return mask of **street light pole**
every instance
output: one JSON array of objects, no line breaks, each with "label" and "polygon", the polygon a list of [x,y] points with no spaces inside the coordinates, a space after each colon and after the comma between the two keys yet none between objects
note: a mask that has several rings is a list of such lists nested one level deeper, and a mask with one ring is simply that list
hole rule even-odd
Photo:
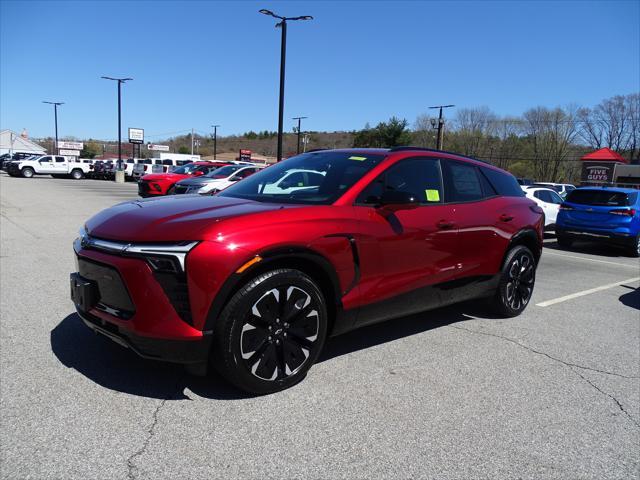
[{"label": "street light pole", "polygon": [[443,148],[444,127],[443,108],[448,108],[456,106],[451,104],[449,105],[444,105],[432,106],[428,109],[439,109],[439,114],[438,123],[437,130],[438,128],[437,137],[437,143],[436,148],[441,151]]},{"label": "street light pole", "polygon": [[297,133],[297,154],[301,153],[300,152],[301,136],[301,120],[309,117],[294,117],[291,119],[298,120]]},{"label": "street light pole", "polygon": [[121,85],[127,81],[134,80],[131,78],[117,78],[102,76],[101,78],[117,82],[118,102],[118,168],[121,169],[122,167],[122,153],[121,130]]},{"label": "street light pole", "polygon": [[52,104],[54,106],[54,110],[55,132],[55,141],[54,154],[58,154],[58,128],[57,111],[57,107],[64,104],[64,102],[57,102],[43,101],[42,103],[48,104]]},{"label": "street light pole", "polygon": [[285,76],[286,42],[287,21],[304,20],[312,20],[313,16],[284,17],[277,15],[270,11],[265,9],[262,9],[258,12],[273,17],[280,20],[275,26],[281,28],[281,51],[280,74],[279,108],[278,121],[277,159],[277,161],[282,161],[283,130],[284,100]]},{"label": "street light pole", "polygon": [[219,125],[212,125],[210,126],[214,128],[214,138],[213,136],[214,143],[214,160],[216,160],[217,156],[217,128],[221,126]]}]

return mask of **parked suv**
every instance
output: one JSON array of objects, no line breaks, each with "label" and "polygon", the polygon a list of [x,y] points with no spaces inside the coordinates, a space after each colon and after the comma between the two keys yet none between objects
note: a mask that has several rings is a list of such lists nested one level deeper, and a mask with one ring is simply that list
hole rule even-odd
[{"label": "parked suv", "polygon": [[[189,364],[192,370],[202,370],[208,361],[238,388],[261,394],[288,388],[302,379],[319,355],[327,337],[379,321],[388,320],[469,299],[486,298],[501,316],[519,316],[531,299],[543,236],[543,211],[525,195],[512,175],[479,161],[449,153],[406,147],[391,149],[326,150],[306,153],[286,160],[254,174],[214,196],[177,195],[122,203],[103,211],[87,221],[74,244],[78,270],[71,275],[71,297],[84,324],[145,357]],[[321,173],[302,177],[297,185],[278,190],[269,188],[293,170]]]},{"label": "parked suv", "polygon": [[177,168],[171,172],[163,173],[153,173],[145,175],[138,181],[138,192],[140,196],[144,198],[148,197],[170,195],[174,193],[176,183],[181,180],[189,178],[192,176],[201,176],[228,164],[224,162],[218,162],[197,161],[189,163]]},{"label": "parked suv", "polygon": [[601,187],[589,187],[574,190],[569,193],[565,202],[561,205],[557,220],[556,232],[558,244],[563,247],[570,248],[575,240],[596,241],[607,244],[625,247],[630,255],[640,257],[640,195],[637,190],[621,188]]}]

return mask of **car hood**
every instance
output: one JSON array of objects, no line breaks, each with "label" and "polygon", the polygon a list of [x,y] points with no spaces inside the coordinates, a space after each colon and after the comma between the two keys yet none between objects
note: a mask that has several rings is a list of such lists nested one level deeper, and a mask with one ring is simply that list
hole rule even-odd
[{"label": "car hood", "polygon": [[216,182],[219,180],[206,177],[194,177],[188,178],[182,180],[178,182],[179,185],[184,186],[201,186]]},{"label": "car hood", "polygon": [[182,179],[189,178],[189,175],[182,174],[168,173],[157,173],[155,174],[148,174],[143,176],[140,180],[147,181],[164,181],[171,180],[176,182]]},{"label": "car hood", "polygon": [[178,195],[154,199],[148,199],[121,203],[99,213],[90,219],[86,224],[88,235],[104,239],[132,242],[157,242],[207,239],[220,221],[228,218],[271,211],[296,206],[263,203],[227,197]]}]

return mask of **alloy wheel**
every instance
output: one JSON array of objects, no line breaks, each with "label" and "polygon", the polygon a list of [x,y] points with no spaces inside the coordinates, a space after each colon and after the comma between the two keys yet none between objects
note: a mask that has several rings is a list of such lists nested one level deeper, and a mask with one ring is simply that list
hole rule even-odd
[{"label": "alloy wheel", "polygon": [[246,367],[255,377],[268,381],[277,381],[296,374],[305,364],[318,339],[319,329],[319,308],[309,293],[297,286],[281,286],[265,292],[253,305],[244,321],[240,337],[240,353]]},{"label": "alloy wheel", "polygon": [[533,290],[535,273],[535,267],[533,258],[527,252],[522,252],[514,258],[513,258],[508,268],[507,274],[508,278],[505,290],[505,299],[508,306],[514,310],[519,310],[525,307],[529,302]]}]

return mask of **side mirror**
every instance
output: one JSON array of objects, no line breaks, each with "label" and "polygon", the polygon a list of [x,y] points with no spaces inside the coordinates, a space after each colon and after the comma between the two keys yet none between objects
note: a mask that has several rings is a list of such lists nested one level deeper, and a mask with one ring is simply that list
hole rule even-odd
[{"label": "side mirror", "polygon": [[393,212],[401,210],[406,210],[416,208],[419,206],[419,201],[413,194],[403,191],[384,191],[379,200],[379,207],[389,212]]}]

